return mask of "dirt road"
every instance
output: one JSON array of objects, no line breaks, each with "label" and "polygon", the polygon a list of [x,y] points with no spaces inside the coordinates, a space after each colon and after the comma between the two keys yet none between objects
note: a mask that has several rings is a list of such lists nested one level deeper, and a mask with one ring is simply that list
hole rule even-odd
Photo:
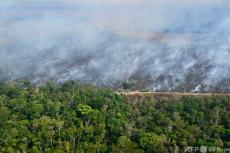
[{"label": "dirt road", "polygon": [[148,91],[144,92],[136,91],[120,91],[122,92],[117,92],[118,94],[123,95],[129,96],[142,95],[156,95],[161,96],[159,95],[166,96],[230,96],[230,93],[187,93],[171,92],[160,92]]}]

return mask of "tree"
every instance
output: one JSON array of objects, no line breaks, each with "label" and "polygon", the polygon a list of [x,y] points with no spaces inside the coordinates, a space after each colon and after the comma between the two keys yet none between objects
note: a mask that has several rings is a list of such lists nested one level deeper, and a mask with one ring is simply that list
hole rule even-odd
[{"label": "tree", "polygon": [[162,152],[162,153],[166,151],[167,153],[167,150],[164,145],[165,141],[165,140],[164,136],[159,136],[154,133],[144,133],[140,140],[140,144],[143,149],[148,153],[159,152],[159,153]]},{"label": "tree", "polygon": [[129,138],[125,136],[122,136],[118,138],[117,143],[117,144],[112,146],[112,153],[144,153],[144,151],[140,149],[138,145],[132,142]]}]

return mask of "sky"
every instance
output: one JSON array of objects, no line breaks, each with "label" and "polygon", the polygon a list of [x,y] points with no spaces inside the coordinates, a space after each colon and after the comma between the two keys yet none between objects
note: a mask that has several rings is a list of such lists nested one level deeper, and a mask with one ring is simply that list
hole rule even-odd
[{"label": "sky", "polygon": [[9,0],[0,2],[0,24],[6,24],[9,22],[13,22],[17,20],[34,20],[42,18],[49,18],[52,20],[56,19],[61,20],[65,20],[65,18],[70,18],[70,20],[84,20],[94,24],[94,25],[113,29],[119,31],[140,31],[140,29],[144,31],[153,31],[162,30],[170,27],[173,28],[184,28],[184,22],[187,22],[187,27],[189,23],[196,28],[202,28],[208,24],[210,24],[216,20],[220,20],[228,14],[229,14],[229,2],[226,0],[108,0],[43,0],[35,1],[33,0]]}]

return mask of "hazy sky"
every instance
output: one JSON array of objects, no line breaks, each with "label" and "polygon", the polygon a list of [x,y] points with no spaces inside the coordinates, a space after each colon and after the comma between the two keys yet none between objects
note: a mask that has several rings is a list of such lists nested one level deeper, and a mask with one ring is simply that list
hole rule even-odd
[{"label": "hazy sky", "polygon": [[[127,11],[131,11],[133,9],[138,9],[141,11],[147,9],[152,9],[150,10],[159,9],[165,9],[175,7],[175,8],[180,7],[193,8],[191,7],[209,6],[216,7],[220,6],[221,7],[225,6],[229,4],[228,0],[41,0],[37,1],[31,0],[8,0],[6,1],[1,1],[0,6],[1,16],[10,16],[14,15],[16,16],[31,15],[39,12],[39,10],[41,14],[44,11],[56,12],[59,11],[65,12],[72,11],[80,13],[80,12],[89,11],[88,13],[96,11],[100,11],[102,13],[110,13],[113,11],[123,10]],[[77,15],[79,14],[74,14]]]},{"label": "hazy sky", "polygon": [[9,0],[0,2],[0,24],[7,24],[19,20],[38,20],[41,18],[49,18],[52,20],[58,19],[59,20],[64,20],[68,19],[76,22],[78,19],[80,22],[85,21],[94,25],[114,29],[118,31],[133,31],[141,29],[144,31],[152,31],[161,30],[170,27],[173,29],[174,27],[183,29],[185,25],[184,24],[186,21],[186,26],[190,26],[196,29],[205,27],[212,22],[219,22],[222,18],[226,18],[226,14],[229,14],[229,4],[228,0],[41,0],[37,1],[31,0]]}]

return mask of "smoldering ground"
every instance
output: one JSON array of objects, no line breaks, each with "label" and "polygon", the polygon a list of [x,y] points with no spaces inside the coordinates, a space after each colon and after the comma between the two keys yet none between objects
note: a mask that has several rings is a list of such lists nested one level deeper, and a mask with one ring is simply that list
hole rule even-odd
[{"label": "smoldering ground", "polygon": [[75,80],[100,85],[115,87],[120,87],[124,81],[132,84],[132,88],[141,89],[168,90],[191,91],[201,87],[206,90],[229,91],[230,83],[230,38],[229,32],[230,18],[229,5],[227,1],[210,1],[202,0],[198,2],[194,0],[189,0],[185,2],[178,0],[172,2],[167,0],[159,1],[158,0],[152,1],[147,0],[143,1],[136,0],[132,1],[115,1],[93,0],[95,1],[71,0],[67,1],[55,0],[35,2],[31,0],[15,1],[17,0],[10,0],[6,2],[1,2],[0,11],[0,78],[4,81],[22,79],[28,79],[38,83],[49,80],[60,82],[67,80]]}]

